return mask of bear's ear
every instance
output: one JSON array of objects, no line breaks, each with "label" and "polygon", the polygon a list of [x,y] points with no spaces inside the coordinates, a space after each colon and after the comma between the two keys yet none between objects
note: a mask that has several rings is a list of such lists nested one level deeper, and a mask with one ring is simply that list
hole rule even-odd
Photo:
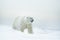
[{"label": "bear's ear", "polygon": [[30,17],[25,17],[28,19],[30,19]]}]

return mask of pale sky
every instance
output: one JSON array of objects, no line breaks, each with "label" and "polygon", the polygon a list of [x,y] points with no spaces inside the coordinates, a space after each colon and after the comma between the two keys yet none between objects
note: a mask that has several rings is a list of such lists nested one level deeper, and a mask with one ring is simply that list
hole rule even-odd
[{"label": "pale sky", "polygon": [[59,16],[60,10],[59,12],[60,8],[59,2],[60,0],[1,0],[0,3],[1,5],[0,6],[1,10],[0,8],[1,12],[0,15],[1,17],[5,17],[18,16],[36,16],[42,18],[47,18],[45,17],[52,18],[57,18]]}]

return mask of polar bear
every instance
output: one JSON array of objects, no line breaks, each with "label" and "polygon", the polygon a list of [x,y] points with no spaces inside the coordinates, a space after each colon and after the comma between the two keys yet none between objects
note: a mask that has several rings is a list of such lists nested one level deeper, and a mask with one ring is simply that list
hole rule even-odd
[{"label": "polar bear", "polygon": [[22,17],[18,16],[18,18],[17,16],[13,24],[13,28],[21,31],[22,32],[24,32],[25,29],[28,29],[28,33],[33,33],[32,28],[32,24],[34,20],[33,17],[28,16],[27,18],[26,16]]}]

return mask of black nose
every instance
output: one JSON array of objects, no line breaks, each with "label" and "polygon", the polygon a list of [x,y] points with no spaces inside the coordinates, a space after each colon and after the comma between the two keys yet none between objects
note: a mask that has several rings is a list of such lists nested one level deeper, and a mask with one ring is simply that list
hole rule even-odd
[{"label": "black nose", "polygon": [[31,22],[35,21],[33,20],[32,18]]}]

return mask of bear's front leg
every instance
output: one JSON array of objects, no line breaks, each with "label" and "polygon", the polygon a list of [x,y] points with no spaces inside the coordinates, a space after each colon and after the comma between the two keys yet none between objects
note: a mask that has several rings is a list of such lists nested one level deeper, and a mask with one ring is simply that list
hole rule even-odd
[{"label": "bear's front leg", "polygon": [[27,25],[28,31],[28,33],[33,33],[32,29],[32,25],[30,24]]}]

